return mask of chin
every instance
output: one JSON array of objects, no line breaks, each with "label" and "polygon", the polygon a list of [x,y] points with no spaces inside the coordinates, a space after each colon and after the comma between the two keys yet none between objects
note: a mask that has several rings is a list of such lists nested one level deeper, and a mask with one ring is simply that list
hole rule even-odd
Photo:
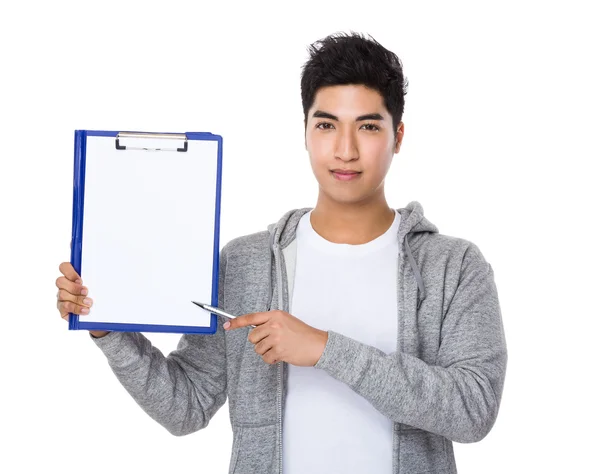
[{"label": "chin", "polygon": [[329,201],[345,205],[359,204],[369,200],[371,196],[362,194],[355,191],[351,192],[341,192],[338,190],[333,190],[322,187],[320,189],[321,196],[322,194]]}]

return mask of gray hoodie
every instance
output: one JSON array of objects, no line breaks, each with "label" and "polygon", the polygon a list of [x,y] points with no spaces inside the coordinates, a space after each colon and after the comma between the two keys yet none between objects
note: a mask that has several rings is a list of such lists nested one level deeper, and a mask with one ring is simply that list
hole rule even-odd
[{"label": "gray hoodie", "polygon": [[[398,320],[397,351],[390,354],[331,330],[323,353],[315,367],[349,386],[393,422],[393,474],[457,473],[452,442],[470,443],[483,439],[493,426],[499,410],[507,362],[507,349],[493,270],[476,245],[464,239],[440,234],[437,228],[424,217],[422,205],[414,201],[399,210],[402,217],[398,232],[399,250],[397,286],[398,294]],[[171,433],[180,437],[204,428],[228,398],[233,442],[229,473],[282,474],[282,429],[287,377],[287,363],[266,364],[248,340],[249,327],[226,332],[221,328],[226,319],[219,317],[216,335],[183,335],[176,350],[165,357],[142,333],[113,332],[94,341],[103,352],[117,378],[144,410]],[[277,223],[268,226],[268,230],[234,239],[221,249],[219,267],[219,307],[235,315],[279,309],[289,311],[295,266],[296,228],[300,219],[310,208],[288,211]]]}]

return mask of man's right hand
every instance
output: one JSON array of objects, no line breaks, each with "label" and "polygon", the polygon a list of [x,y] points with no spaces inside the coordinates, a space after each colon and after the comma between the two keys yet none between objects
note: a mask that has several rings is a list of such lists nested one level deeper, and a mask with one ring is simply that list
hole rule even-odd
[{"label": "man's right hand", "polygon": [[[57,294],[57,307],[62,318],[68,321],[69,313],[80,315],[88,315],[93,302],[88,295],[88,289],[84,286],[80,277],[72,266],[70,262],[64,262],[59,265],[59,271],[64,275],[56,279],[56,285],[59,290]],[[93,330],[88,331],[95,337],[102,337],[108,334],[110,331]]]}]

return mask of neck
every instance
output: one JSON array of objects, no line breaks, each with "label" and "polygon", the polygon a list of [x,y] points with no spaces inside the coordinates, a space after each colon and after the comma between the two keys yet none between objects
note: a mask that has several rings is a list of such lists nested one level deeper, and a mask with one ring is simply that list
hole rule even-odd
[{"label": "neck", "polygon": [[383,195],[379,198],[369,202],[361,203],[342,203],[333,201],[320,195],[317,204],[312,212],[310,221],[313,228],[320,236],[331,242],[358,245],[372,241],[386,232],[392,224],[395,217],[395,211],[389,207]]}]

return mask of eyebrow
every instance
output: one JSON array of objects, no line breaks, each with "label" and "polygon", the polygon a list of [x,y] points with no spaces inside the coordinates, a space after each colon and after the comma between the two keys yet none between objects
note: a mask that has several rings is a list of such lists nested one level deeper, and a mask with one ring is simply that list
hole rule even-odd
[{"label": "eyebrow", "polygon": [[[356,121],[373,120],[384,120],[383,116],[378,113],[370,113],[372,114],[367,114],[356,117]],[[316,110],[313,115],[313,117],[322,118],[327,118],[335,121],[339,121],[338,117],[332,114],[320,110]]]}]

